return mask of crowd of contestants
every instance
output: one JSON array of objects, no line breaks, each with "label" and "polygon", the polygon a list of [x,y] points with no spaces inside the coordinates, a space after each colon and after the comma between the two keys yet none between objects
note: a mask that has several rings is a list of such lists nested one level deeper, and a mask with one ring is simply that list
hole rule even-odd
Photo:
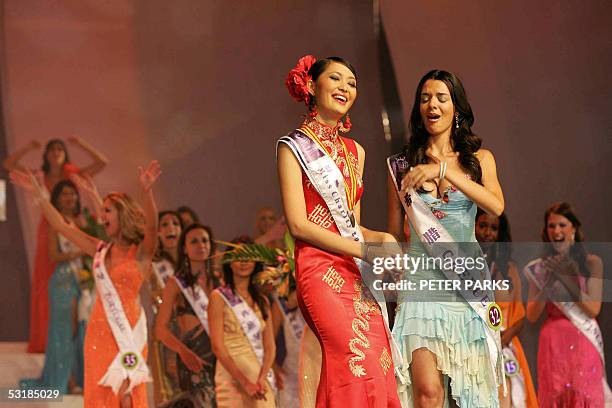
[{"label": "crowd of contestants", "polygon": [[[100,197],[92,178],[108,164],[104,155],[78,137],[68,141],[87,152],[93,163],[80,169],[70,161],[66,144],[61,140],[50,140],[44,149],[42,170],[26,170],[20,163],[28,152],[41,148],[37,141],[14,153],[3,162],[14,184],[31,194],[39,204],[43,215],[38,229],[36,255],[32,280],[29,352],[47,353],[41,377],[21,380],[22,388],[51,387],[65,393],[83,393],[86,407],[143,407],[153,400],[156,406],[235,407],[314,406],[321,357],[316,338],[300,316],[295,291],[281,299],[272,289],[255,285],[253,277],[264,268],[256,261],[223,262],[224,254],[232,248],[219,245],[213,232],[189,207],[158,211],[152,191],[162,170],[156,161],[137,172],[142,194],[140,202],[121,192]],[[493,279],[507,279],[512,283],[506,293],[496,293],[504,318],[501,346],[510,350],[523,378],[519,384],[507,376],[508,393],[499,392],[500,407],[529,407],[546,406],[589,406],[590,397],[599,402],[604,365],[588,340],[546,298],[545,292],[530,284],[528,304],[524,305],[522,281],[518,267],[496,243],[511,241],[510,226],[506,215],[495,216],[478,210],[474,233],[487,256]],[[148,336],[137,352],[145,358],[148,369],[144,380],[132,375],[115,384],[102,382],[119,351],[116,334],[106,321],[105,306],[96,290],[97,268],[106,269],[130,326],[137,327],[144,308]],[[556,245],[580,266],[577,273],[566,278],[583,288],[588,288],[592,277],[602,277],[602,262],[579,245],[583,238],[580,220],[568,203],[557,203],[545,211],[542,240],[569,245]],[[258,243],[280,248],[286,226],[270,207],[258,211],[253,239],[244,236],[233,239],[232,243]],[[537,370],[539,388],[537,397],[529,366],[518,337],[526,319],[536,323],[544,312],[547,316],[540,331],[538,360],[530,362]],[[595,301],[590,304],[589,315],[596,318],[602,303]],[[548,405],[552,396],[566,405]],[[194,303],[188,295],[205,299],[205,303]],[[249,313],[237,313],[237,304]],[[522,402],[512,398],[519,394]],[[254,325],[256,333],[248,332]]]}]

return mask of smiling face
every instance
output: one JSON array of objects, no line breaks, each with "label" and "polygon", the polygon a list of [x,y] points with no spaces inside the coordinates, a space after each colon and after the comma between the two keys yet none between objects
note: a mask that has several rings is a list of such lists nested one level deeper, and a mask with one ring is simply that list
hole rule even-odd
[{"label": "smiling face", "polygon": [[210,237],[207,231],[201,228],[196,228],[187,232],[185,238],[184,251],[190,261],[197,262],[203,262],[210,256],[211,246]]},{"label": "smiling face", "polygon": [[343,64],[332,61],[315,81],[308,81],[309,92],[315,97],[317,111],[323,117],[328,118],[332,118],[337,121],[349,111],[357,96],[357,84],[355,76],[348,67]]},{"label": "smiling face", "polygon": [[443,81],[429,79],[423,85],[420,95],[420,112],[423,123],[427,132],[431,135],[438,135],[446,132],[450,132],[453,123],[455,111],[454,105],[452,101],[450,92],[447,86]]},{"label": "smiling face", "polygon": [[167,250],[171,250],[176,248],[178,244],[178,240],[181,233],[181,225],[179,220],[175,214],[169,213],[161,217],[159,224],[158,234],[161,243],[162,249]]},{"label": "smiling face", "polygon": [[576,229],[568,218],[562,215],[551,213],[548,217],[546,227],[547,234],[549,241],[553,243],[553,246],[556,251],[561,253],[567,251],[575,241],[575,237]]}]

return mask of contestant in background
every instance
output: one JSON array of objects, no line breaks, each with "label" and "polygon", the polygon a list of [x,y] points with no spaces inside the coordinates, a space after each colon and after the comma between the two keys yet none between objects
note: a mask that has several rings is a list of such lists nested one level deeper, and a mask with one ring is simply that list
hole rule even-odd
[{"label": "contestant in background", "polygon": [[[270,306],[267,297],[260,292],[254,282],[254,276],[262,270],[262,264],[251,261],[235,261],[223,264],[225,285],[213,291],[208,309],[213,350],[218,359],[215,377],[217,404],[218,408],[233,408],[276,407],[275,383],[271,368],[275,358],[275,347],[273,329],[270,314]],[[232,243],[253,243],[249,238],[243,237],[232,241]]]},{"label": "contestant in background", "polygon": [[529,281],[529,294],[526,318],[535,323],[546,310],[546,318],[540,330],[537,368],[538,378],[538,399],[541,408],[605,407],[610,403],[610,390],[605,377],[605,362],[601,332],[595,319],[601,310],[603,267],[601,258],[586,251],[581,223],[570,204],[563,202],[552,205],[545,213],[542,240],[548,243],[543,257],[533,261],[524,268]]},{"label": "contestant in background", "polygon": [[[178,212],[166,210],[159,212],[158,219],[159,228],[158,233],[158,248],[152,263],[153,270],[147,285],[143,285],[141,292],[141,297],[146,312],[149,325],[149,345],[150,349],[149,360],[153,377],[154,399],[157,405],[172,399],[178,391],[178,378],[175,353],[166,347],[158,340],[154,329],[155,317],[158,313],[162,303],[162,292],[168,280],[174,276],[178,259],[178,243],[182,228],[182,222]],[[176,321],[172,315],[169,324],[172,331],[176,330]]]},{"label": "contestant in background", "polygon": [[89,407],[148,407],[145,382],[150,381],[150,374],[146,362],[147,333],[146,320],[138,295],[142,282],[147,280],[157,242],[157,213],[152,188],[161,172],[158,162],[153,161],[147,169],[139,168],[139,180],[143,195],[144,209],[140,208],[133,199],[123,193],[111,193],[104,199],[101,219],[110,242],[104,242],[83,232],[74,226],[66,223],[63,217],[47,200],[45,190],[33,174],[16,171],[10,173],[12,182],[32,193],[41,206],[41,210],[51,227],[71,241],[84,253],[94,257],[94,273],[98,294],[91,316],[85,340],[85,361],[84,406]]},{"label": "contestant in background", "polygon": [[[308,111],[306,119],[297,130],[280,139],[277,151],[279,179],[284,211],[291,234],[296,240],[295,256],[298,303],[306,322],[319,340],[322,351],[322,364],[316,407],[339,406],[343,404],[354,407],[399,407],[388,332],[381,308],[363,282],[357,262],[361,262],[363,242],[397,242],[390,234],[368,230],[360,225],[360,199],[363,192],[364,149],[353,140],[339,134],[350,130],[350,121],[347,115],[357,96],[357,80],[355,70],[349,62],[340,57],[330,57],[316,61],[312,56],[302,57],[285,81],[293,98],[306,104]],[[312,154],[331,171],[323,172],[335,179],[327,183],[321,179],[322,173],[311,170],[314,161]],[[338,204],[327,204],[321,194],[338,197],[342,204],[342,211],[336,211]]]},{"label": "contestant in background", "polygon": [[511,239],[510,225],[507,217],[504,212],[500,216],[490,215],[478,208],[476,220],[475,233],[487,258],[487,262],[491,271],[491,276],[494,281],[508,281],[511,288],[507,291],[495,291],[495,298],[502,311],[503,321],[501,339],[505,361],[504,366],[508,393],[504,396],[501,390],[499,395],[501,408],[538,408],[538,403],[528,363],[518,336],[522,329],[525,317],[525,312],[521,292],[521,280],[516,263],[511,260]]},{"label": "contestant in background", "polygon": [[[481,140],[471,129],[474,117],[463,86],[456,76],[446,71],[432,70],[422,77],[417,87],[410,119],[410,140],[402,153],[389,159],[391,168],[401,172],[388,180],[388,228],[395,237],[401,236],[405,210],[410,218],[410,255],[414,257],[426,256],[437,247],[429,244],[446,235],[445,240],[464,244],[464,248],[477,249],[474,228],[477,204],[491,214],[500,215],[504,207],[503,195],[497,176],[495,161],[492,152],[481,148]],[[398,383],[398,391],[403,407],[438,407],[450,403],[450,397],[462,408],[483,407],[499,407],[498,386],[503,382],[500,336],[489,328],[485,316],[475,309],[457,292],[426,292],[412,291],[400,300],[392,332],[402,353],[403,363],[401,369],[405,383]],[[416,281],[448,279],[443,271],[435,268],[420,268],[404,278]],[[418,214],[415,208],[423,208]]]},{"label": "contestant in background", "polygon": [[[214,247],[211,228],[197,224],[192,224],[181,233],[178,245],[178,264],[176,273],[167,281],[163,291],[162,300],[156,320],[156,336],[168,348],[176,353],[180,389],[185,393],[177,399],[190,399],[195,406],[216,407],[214,379],[216,360],[212,350],[207,309],[211,293],[219,284],[212,272],[211,252]],[[180,338],[173,333],[171,325],[173,311],[176,316]]]},{"label": "contestant in background", "polygon": [[[32,276],[30,316],[30,336],[28,344],[28,353],[43,353],[47,342],[48,310],[48,282],[54,269],[54,262],[49,257],[47,244],[49,231],[47,222],[42,217],[37,229],[37,237]],[[66,145],[62,139],[53,139],[48,141],[43,152],[41,171],[35,171],[41,185],[50,193],[59,181],[70,179],[71,174],[79,173],[85,175],[93,176],[102,170],[107,164],[107,160],[105,156],[79,137],[72,137],[67,140],[74,146],[81,148],[91,157],[92,162],[84,168],[80,168],[71,163]],[[15,151],[3,161],[4,168],[9,172],[14,170],[25,171],[26,167],[22,164],[23,158],[29,153],[41,148],[40,142],[33,140],[27,145]]]},{"label": "contestant in background", "polygon": [[195,223],[200,224],[200,220],[198,216],[194,210],[187,206],[181,206],[175,211],[180,215],[182,222],[183,227],[185,228]]},{"label": "contestant in background", "polygon": [[[47,387],[59,390],[61,394],[82,392],[83,374],[82,358],[86,316],[79,320],[79,301],[81,297],[80,282],[91,275],[83,261],[84,253],[75,245],[59,233],[52,231],[48,235],[49,258],[56,266],[49,282],[49,321],[45,362],[41,378],[21,381],[21,388],[38,388]],[[81,203],[77,187],[71,180],[62,180],[56,184],[51,194],[51,202],[67,223],[84,230],[93,221],[81,211]],[[90,297],[89,288],[83,288],[88,292],[82,296]]]}]

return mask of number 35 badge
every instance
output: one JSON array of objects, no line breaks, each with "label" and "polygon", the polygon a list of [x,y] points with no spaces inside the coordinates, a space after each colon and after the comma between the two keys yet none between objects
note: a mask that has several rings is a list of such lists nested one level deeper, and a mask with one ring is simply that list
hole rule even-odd
[{"label": "number 35 badge", "polygon": [[501,328],[502,324],[502,314],[500,306],[496,303],[492,303],[488,306],[487,313],[487,318],[488,316],[487,323],[492,329],[497,331]]},{"label": "number 35 badge", "polygon": [[124,367],[125,368],[129,370],[134,369],[138,364],[138,357],[135,353],[131,352],[126,352],[122,357],[122,363]]}]

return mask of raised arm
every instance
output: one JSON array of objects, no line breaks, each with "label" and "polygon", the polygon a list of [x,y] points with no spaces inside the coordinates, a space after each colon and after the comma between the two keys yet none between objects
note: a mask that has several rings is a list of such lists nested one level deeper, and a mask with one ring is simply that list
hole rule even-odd
[{"label": "raised arm", "polygon": [[12,183],[33,195],[35,200],[39,203],[43,215],[55,231],[63,235],[81,249],[84,253],[93,257],[95,255],[98,239],[87,234],[75,226],[67,223],[62,216],[49,201],[47,192],[39,183],[35,176],[30,172],[23,172],[16,170],[10,172],[10,178]]},{"label": "raised arm", "polygon": [[33,140],[25,146],[17,150],[6,158],[4,159],[3,163],[3,167],[9,172],[15,170],[24,171],[28,170],[19,162],[27,153],[39,149],[41,146],[40,142]]},{"label": "raised arm", "polygon": [[393,179],[389,173],[387,176],[387,229],[391,235],[395,237],[397,241],[404,241],[403,236],[403,223],[404,221],[402,208]]},{"label": "raised arm", "polygon": [[302,177],[301,168],[291,149],[284,144],[280,144],[278,151],[278,173],[283,207],[290,233],[297,239],[308,242],[318,247],[335,253],[357,257],[361,257],[361,244],[351,239],[342,237],[307,220],[306,206],[302,186]]},{"label": "raised arm", "polygon": [[93,208],[92,208],[95,218],[101,217],[102,211],[103,201],[95,184],[92,178],[88,174],[83,175],[79,175],[75,173],[71,173],[69,177],[81,191],[85,192]]},{"label": "raised arm", "polygon": [[146,170],[139,166],[139,178],[143,194],[143,208],[145,219],[144,239],[139,246],[137,254],[138,259],[147,266],[142,270],[145,271],[145,279],[148,279],[148,275],[151,271],[150,265],[156,250],[158,241],[157,237],[158,225],[158,214],[152,188],[161,173],[160,164],[156,161],[152,161]]},{"label": "raised arm", "polygon": [[69,142],[85,151],[90,157],[92,159],[92,163],[81,169],[81,173],[86,174],[92,176],[98,173],[105,168],[108,163],[108,159],[100,152],[84,140],[78,136],[73,137],[67,138]]},{"label": "raised arm", "polygon": [[258,385],[250,381],[244,373],[237,366],[225,345],[224,332],[224,312],[225,302],[221,297],[222,295],[215,289],[211,294],[208,309],[209,327],[211,344],[213,352],[216,356],[218,361],[242,387],[250,397],[262,400]]},{"label": "raised arm", "polygon": [[57,233],[50,231],[48,235],[48,247],[49,257],[52,262],[61,262],[70,261],[83,255],[83,251],[79,250],[72,251],[68,252],[61,252],[59,249],[59,241]]}]

